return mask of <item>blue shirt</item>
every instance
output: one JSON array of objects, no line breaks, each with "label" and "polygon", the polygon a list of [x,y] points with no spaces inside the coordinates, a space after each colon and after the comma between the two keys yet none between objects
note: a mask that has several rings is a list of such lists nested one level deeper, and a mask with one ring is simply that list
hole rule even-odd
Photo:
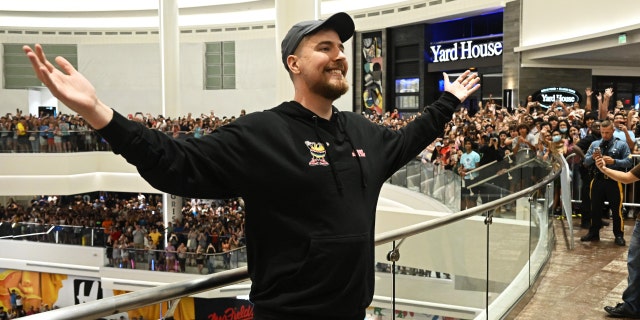
[{"label": "blue shirt", "polygon": [[[460,158],[460,164],[468,171],[477,167],[477,165],[480,161],[480,156],[477,152],[473,151],[469,152],[471,153],[463,153]],[[473,173],[466,174],[464,178],[465,179],[470,179],[475,178],[478,176],[478,172],[471,172]]]},{"label": "blue shirt", "polygon": [[[624,171],[624,169],[630,168],[633,164],[629,147],[626,141],[618,139],[614,137],[611,141],[611,145],[608,150],[601,150],[603,156],[609,156],[614,159],[615,163],[611,165],[607,165],[607,167],[615,170]],[[584,160],[584,165],[589,166],[594,163],[593,157],[593,153],[595,148],[600,146],[604,139],[600,139],[593,142],[589,148]]]},{"label": "blue shirt", "polygon": [[[622,141],[627,142],[626,137],[625,132],[617,128],[614,129],[613,137],[616,138],[620,139]],[[629,135],[632,141],[635,141],[635,136],[633,132],[634,131],[628,130]]]}]

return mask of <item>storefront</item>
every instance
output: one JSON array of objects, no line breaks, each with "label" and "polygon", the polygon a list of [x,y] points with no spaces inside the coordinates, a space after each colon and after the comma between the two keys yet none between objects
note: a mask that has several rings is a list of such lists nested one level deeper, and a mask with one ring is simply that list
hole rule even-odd
[{"label": "storefront", "polygon": [[[429,98],[435,99],[444,88],[444,84],[442,80],[442,72],[446,72],[453,77],[468,69],[478,73],[481,78],[481,89],[465,102],[465,106],[472,114],[476,112],[480,106],[491,99],[498,105],[503,105],[503,95],[511,94],[502,90],[502,72],[503,36],[502,32],[503,18],[502,12],[496,13],[433,24],[427,27],[427,43],[425,55],[427,72],[425,73],[426,83],[432,83],[437,82],[438,91]],[[509,98],[504,101],[511,101]],[[431,100],[427,99],[427,103]]]},{"label": "storefront", "polygon": [[602,92],[607,88],[613,88],[613,101],[610,107],[612,108],[618,100],[622,103],[624,109],[633,109],[638,110],[640,107],[640,77],[624,77],[602,76],[595,76],[593,79],[593,85],[592,87],[595,92]]},{"label": "storefront", "polygon": [[355,87],[360,89],[355,98],[354,110],[372,114],[382,114],[396,109],[403,114],[412,114],[418,112],[425,106],[435,101],[445,89],[442,73],[447,72],[452,79],[469,68],[481,76],[481,89],[465,101],[465,107],[475,111],[481,103],[493,99],[498,105],[502,105],[503,95],[512,93],[502,88],[503,24],[503,11],[493,13],[434,23],[416,24],[360,33],[356,38],[356,64],[359,70],[356,74]]}]

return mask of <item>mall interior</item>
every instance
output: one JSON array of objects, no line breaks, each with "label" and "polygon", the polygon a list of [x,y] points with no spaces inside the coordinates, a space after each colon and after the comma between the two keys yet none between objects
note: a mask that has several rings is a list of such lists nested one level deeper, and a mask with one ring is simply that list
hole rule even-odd
[{"label": "mall interior", "polygon": [[[371,118],[391,117],[396,110],[402,119],[412,119],[444,92],[443,72],[454,78],[469,69],[478,74],[482,86],[459,107],[471,116],[493,105],[502,116],[516,115],[530,100],[547,109],[559,101],[580,105],[611,88],[614,101],[629,115],[640,107],[640,21],[634,0],[611,1],[487,0],[162,0],[155,1],[23,0],[0,3],[0,28],[2,84],[0,88],[0,209],[0,283],[0,306],[12,310],[12,288],[22,295],[25,309],[38,310],[24,319],[193,319],[252,318],[252,306],[248,299],[250,286],[242,231],[234,248],[197,257],[196,239],[182,221],[201,222],[207,211],[232,215],[224,221],[224,235],[206,231],[206,242],[224,243],[236,237],[235,223],[245,214],[241,199],[189,199],[161,192],[142,179],[136,168],[111,151],[108,143],[84,124],[36,78],[21,46],[41,43],[50,58],[63,56],[92,83],[101,100],[129,119],[156,124],[157,119],[205,119],[222,126],[243,114],[264,111],[293,98],[293,86],[280,58],[280,44],[290,26],[302,20],[325,19],[337,12],[346,12],[355,22],[355,35],[343,44],[348,63],[349,91],[333,103],[337,109]],[[579,156],[545,157],[515,152],[478,168],[495,174],[465,179],[425,157],[435,151],[433,144],[385,182],[378,202],[376,216],[375,293],[365,319],[603,319],[607,314],[602,308],[618,304],[627,285],[627,252],[634,226],[636,184],[625,185],[623,203],[626,246],[615,246],[612,227],[602,228],[599,242],[581,242],[580,193]],[[109,242],[111,232],[102,219],[84,215],[76,206],[85,201],[87,209],[113,210],[106,205],[116,197],[128,205],[112,212],[129,212],[149,231],[160,228],[159,245],[128,245],[124,250]],[[72,123],[70,141],[40,133],[38,125],[22,149],[12,123],[25,116]],[[165,248],[183,241],[188,248],[185,265],[170,261]],[[470,191],[476,205],[464,207],[461,201]],[[475,123],[482,134],[494,118]],[[635,165],[640,158],[637,148],[631,154]],[[473,194],[483,189],[496,198]],[[185,136],[180,124],[174,136]],[[126,223],[123,234],[136,228]],[[181,240],[173,244],[173,233]]]}]

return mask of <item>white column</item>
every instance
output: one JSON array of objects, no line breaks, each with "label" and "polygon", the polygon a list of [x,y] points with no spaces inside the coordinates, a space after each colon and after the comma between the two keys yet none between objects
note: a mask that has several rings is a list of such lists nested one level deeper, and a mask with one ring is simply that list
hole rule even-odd
[{"label": "white column", "polygon": [[180,90],[179,81],[180,77],[179,70],[179,46],[180,48],[178,18],[179,14],[178,7],[178,1],[172,0],[159,0],[160,38],[161,64],[162,70],[161,74],[162,88],[162,114],[173,118],[181,115],[181,111],[179,95]]},{"label": "white column", "polygon": [[[175,195],[163,194],[163,214],[165,214],[164,219],[165,222],[172,222],[180,220],[183,218],[182,213],[182,208],[183,198]],[[168,226],[168,223],[165,224]]]},{"label": "white column", "polygon": [[[159,24],[161,61],[162,105],[162,115],[174,118],[181,115],[181,110],[179,97],[180,87],[179,81],[180,77],[179,70],[179,46],[180,48],[178,19],[179,15],[178,5],[176,0],[159,0]],[[181,198],[163,192],[163,210],[162,210],[164,226],[167,227],[176,215],[176,210],[181,213]],[[167,242],[167,235],[165,231],[162,238],[166,247]]]},{"label": "white column", "polygon": [[278,103],[282,101],[289,101],[293,99],[294,93],[292,82],[281,60],[281,43],[287,32],[295,23],[307,20],[315,20],[320,18],[320,0],[275,0],[276,18],[276,54],[278,67],[276,87],[277,99]]}]

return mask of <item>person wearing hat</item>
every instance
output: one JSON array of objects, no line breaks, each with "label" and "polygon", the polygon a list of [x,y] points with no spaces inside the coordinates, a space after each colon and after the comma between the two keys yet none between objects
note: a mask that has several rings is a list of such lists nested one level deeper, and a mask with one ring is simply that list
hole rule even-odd
[{"label": "person wearing hat", "polygon": [[[256,319],[363,319],[374,294],[374,225],[377,201],[383,183],[441,134],[457,106],[479,88],[477,74],[466,71],[452,81],[443,73],[445,92],[408,125],[397,131],[374,124],[359,114],[340,111],[331,104],[349,90],[349,84],[345,77],[349,67],[343,44],[354,35],[355,24],[347,13],[337,13],[324,20],[303,21],[291,27],[281,43],[282,63],[294,86],[294,98],[266,111],[251,113],[198,139],[192,138],[177,140],[124,117],[99,100],[91,83],[62,57],[55,58],[62,70],[56,69],[46,58],[40,45],[23,47],[38,77],[60,101],[85,118],[111,146],[114,152],[123,156],[155,188],[174,195],[191,198],[222,199],[241,196],[249,213],[246,217],[246,243],[249,275],[252,282],[250,294]],[[288,201],[278,201],[285,194]]]}]

